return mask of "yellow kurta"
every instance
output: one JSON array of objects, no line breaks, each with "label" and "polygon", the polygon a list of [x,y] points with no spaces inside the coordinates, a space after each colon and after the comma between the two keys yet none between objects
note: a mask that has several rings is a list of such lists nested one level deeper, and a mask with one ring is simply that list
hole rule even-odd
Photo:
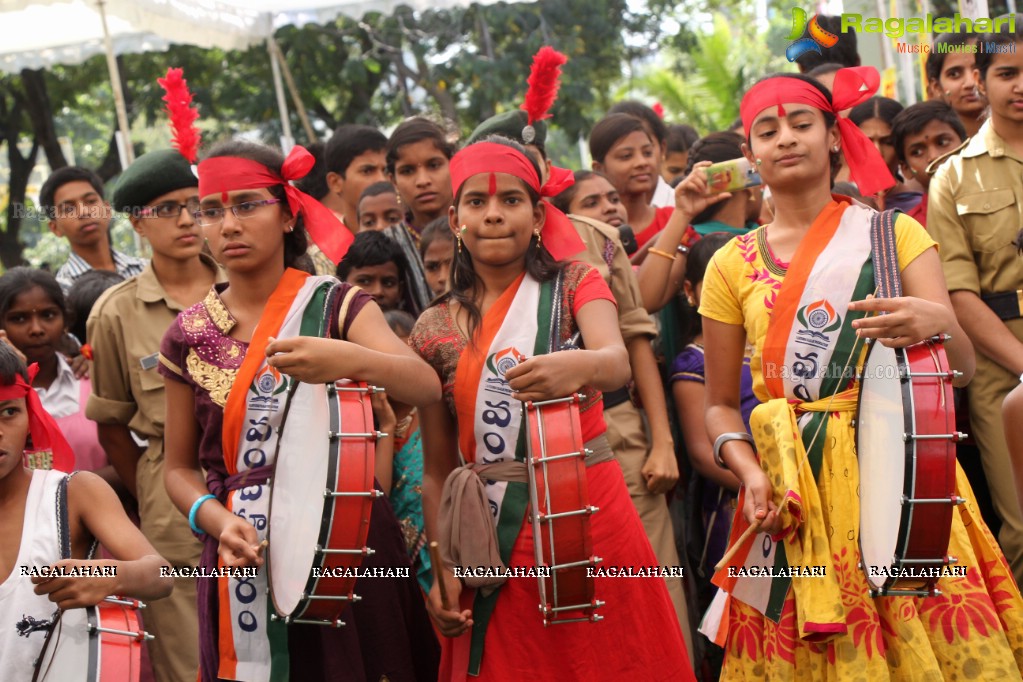
[{"label": "yellow kurta", "polygon": [[[859,479],[852,419],[855,410],[839,409],[829,418],[823,462],[814,491],[801,491],[803,504],[818,503],[827,535],[830,565],[839,586],[830,603],[812,604],[815,613],[839,613],[848,631],[821,644],[800,639],[797,614],[811,605],[796,604],[795,589],[788,589],[781,618],[777,624],[735,599],[726,617],[728,631],[722,680],[739,680],[1019,680],[1023,669],[1023,601],[1000,550],[977,510],[968,481],[957,463],[957,493],[968,500],[954,513],[949,554],[959,557],[958,567],[966,567],[965,577],[944,577],[937,583],[942,595],[929,598],[903,597],[870,598],[865,577],[859,566]],[[761,367],[763,346],[775,299],[785,276],[785,268],[770,256],[763,227],[730,242],[715,255],[704,278],[700,314],[720,322],[743,326],[756,349],[751,364],[755,392],[762,402],[769,400]],[[935,244],[919,224],[904,215],[895,224],[900,270]]]}]

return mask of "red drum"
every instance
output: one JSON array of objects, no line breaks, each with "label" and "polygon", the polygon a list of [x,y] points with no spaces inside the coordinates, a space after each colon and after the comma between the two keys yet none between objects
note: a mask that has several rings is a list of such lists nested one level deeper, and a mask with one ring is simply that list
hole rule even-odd
[{"label": "red drum", "polygon": [[276,613],[271,618],[297,623],[343,626],[340,616],[350,602],[360,599],[353,593],[356,578],[351,574],[373,550],[365,546],[373,500],[384,493],[374,488],[375,440],[384,435],[374,430],[370,395],[381,389],[340,380],[329,385],[294,382],[283,414],[271,485],[268,534],[268,578],[270,594]]},{"label": "red drum", "polygon": [[549,569],[548,577],[539,577],[540,608],[545,625],[585,621],[595,622],[603,619],[595,611],[604,603],[594,598],[594,580],[587,571],[602,560],[593,555],[589,517],[599,509],[589,505],[585,464],[586,451],[583,443],[579,412],[580,396],[574,395],[566,398],[524,404],[525,421],[528,430],[527,469],[536,562],[538,567]]},{"label": "red drum", "polygon": [[860,537],[861,563],[873,596],[933,596],[939,594],[934,570],[956,562],[958,558],[947,555],[954,507],[966,501],[956,494],[955,468],[956,462],[955,443],[967,436],[956,431],[951,380],[960,373],[950,371],[943,345],[946,335],[902,349],[893,349],[876,342],[870,344],[860,381],[858,413],[855,421],[860,484]]},{"label": "red drum", "polygon": [[137,611],[146,605],[135,600],[110,597],[94,607],[80,608],[61,611],[48,634],[35,667],[33,682],[48,680],[56,682],[138,682],[140,677],[141,642],[155,638],[143,630]]}]

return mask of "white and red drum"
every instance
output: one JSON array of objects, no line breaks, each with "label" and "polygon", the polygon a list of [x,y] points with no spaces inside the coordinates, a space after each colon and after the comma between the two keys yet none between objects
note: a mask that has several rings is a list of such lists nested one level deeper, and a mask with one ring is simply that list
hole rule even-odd
[{"label": "white and red drum", "polygon": [[587,454],[582,437],[579,409],[580,396],[574,395],[561,399],[524,403],[524,416],[528,432],[527,449],[527,469],[536,566],[549,568],[549,577],[539,576],[540,608],[545,625],[585,621],[596,622],[603,618],[595,612],[603,603],[594,597],[594,580],[587,570],[602,561],[593,554],[589,517],[599,509],[589,504],[585,458]]},{"label": "white and red drum", "polygon": [[375,431],[370,396],[380,389],[344,380],[328,384],[294,383],[285,407],[272,478],[268,530],[268,582],[275,615],[287,623],[319,624],[339,627],[345,624],[340,617],[348,604],[359,599],[354,593],[355,578],[350,575],[373,550],[365,546],[374,498],[384,494],[374,488],[375,440],[384,435]]},{"label": "white and red drum", "polygon": [[877,342],[870,343],[861,378],[856,433],[860,488],[860,536],[861,563],[873,596],[935,596],[938,592],[933,570],[956,562],[958,558],[947,555],[954,507],[965,501],[956,494],[956,460],[955,443],[966,436],[956,431],[951,380],[959,373],[950,370],[943,345],[947,337],[941,336],[906,348],[894,349]]},{"label": "white and red drum", "polygon": [[36,665],[33,681],[74,682],[139,682],[141,669],[141,649],[143,641],[155,638],[143,630],[138,610],[145,607],[143,603],[133,600],[115,597],[109,597],[95,607],[62,610],[48,635]]}]

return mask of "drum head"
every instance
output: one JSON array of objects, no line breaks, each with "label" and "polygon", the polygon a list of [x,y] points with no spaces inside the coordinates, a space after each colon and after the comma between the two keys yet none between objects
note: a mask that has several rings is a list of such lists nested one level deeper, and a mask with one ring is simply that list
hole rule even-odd
[{"label": "drum head", "polygon": [[291,615],[297,608],[308,583],[316,555],[315,551],[324,513],[324,492],[327,488],[329,457],[329,438],[330,425],[326,384],[298,383],[289,400],[286,417],[282,429],[272,482],[269,528],[269,579],[272,599],[280,615]]},{"label": "drum head", "polygon": [[91,619],[95,624],[95,608],[77,608],[63,611],[58,622],[48,636],[42,652],[41,661],[33,680],[60,682],[70,681],[91,682],[98,682],[99,646],[98,637],[91,637],[87,628]]},{"label": "drum head", "polygon": [[899,376],[899,358],[894,350],[874,341],[866,361],[860,390],[856,432],[860,496],[860,518],[859,539],[864,570],[871,587],[882,588],[887,579],[885,575],[871,575],[870,567],[889,569],[896,553],[902,508],[901,500],[904,491],[906,446],[903,437],[906,430],[903,391]]}]

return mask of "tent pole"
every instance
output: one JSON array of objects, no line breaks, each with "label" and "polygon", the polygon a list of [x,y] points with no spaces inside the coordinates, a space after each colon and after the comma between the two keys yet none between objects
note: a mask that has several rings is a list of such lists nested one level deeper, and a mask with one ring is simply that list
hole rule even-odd
[{"label": "tent pole", "polygon": [[267,38],[267,46],[270,58],[275,92],[282,126],[282,136],[281,145],[283,153],[288,154],[295,143],[293,135],[282,81],[280,65],[274,47],[272,36]]},{"label": "tent pole", "polygon": [[303,126],[309,144],[316,142],[317,138],[308,116],[307,111],[299,94],[290,69],[279,46],[274,38],[271,36],[268,40],[283,74],[284,80],[287,86]]},{"label": "tent pole", "polygon": [[119,148],[122,168],[126,168],[134,162],[134,156],[130,126],[128,120],[121,79],[107,23],[104,0],[97,0],[96,4],[98,8],[104,36],[104,42],[108,69],[112,87],[118,126],[122,139]]}]

